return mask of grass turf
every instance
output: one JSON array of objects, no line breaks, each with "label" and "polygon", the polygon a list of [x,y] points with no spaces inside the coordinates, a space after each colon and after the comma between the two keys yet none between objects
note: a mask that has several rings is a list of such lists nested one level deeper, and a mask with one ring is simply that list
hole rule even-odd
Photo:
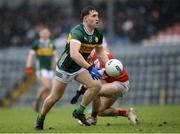
[{"label": "grass turf", "polygon": [[179,117],[180,110],[180,106],[176,105],[172,105],[170,106],[135,106],[136,112],[141,120],[140,124],[136,125],[130,123],[127,118],[121,117],[115,118],[117,117],[99,117],[97,125],[88,127],[84,126],[80,126],[74,118],[72,118],[72,114],[73,108],[68,108],[56,107],[51,110],[47,117],[45,121],[45,130],[41,131],[34,130],[34,126],[37,115],[31,108],[18,108],[6,109],[0,108],[0,133],[40,133],[38,132],[47,133],[176,133],[180,132],[180,115]]}]

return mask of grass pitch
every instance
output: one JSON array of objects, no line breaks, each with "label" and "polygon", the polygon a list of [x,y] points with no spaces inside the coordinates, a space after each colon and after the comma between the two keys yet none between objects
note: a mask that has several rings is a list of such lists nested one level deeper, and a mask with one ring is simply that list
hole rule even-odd
[{"label": "grass pitch", "polygon": [[0,109],[0,133],[41,133],[39,132],[46,133],[180,133],[180,106],[175,106],[135,106],[136,112],[141,122],[137,125],[131,124],[126,118],[122,117],[99,117],[97,125],[88,127],[86,126],[80,126],[74,118],[72,118],[72,114],[73,108],[68,108],[56,107],[51,110],[47,117],[45,121],[45,130],[41,131],[34,130],[34,126],[37,115],[31,108],[24,108]]}]

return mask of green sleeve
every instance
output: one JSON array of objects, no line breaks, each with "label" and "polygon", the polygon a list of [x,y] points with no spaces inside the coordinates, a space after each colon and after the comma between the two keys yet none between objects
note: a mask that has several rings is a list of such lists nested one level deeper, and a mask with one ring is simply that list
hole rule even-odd
[{"label": "green sleeve", "polygon": [[56,50],[56,46],[55,46],[54,42],[52,42],[53,46],[53,48],[51,49]]},{"label": "green sleeve", "polygon": [[38,42],[36,40],[32,45],[32,49],[35,50],[39,49],[38,48]]},{"label": "green sleeve", "polygon": [[100,44],[104,43],[103,42],[103,36],[101,34],[100,39]]},{"label": "green sleeve", "polygon": [[82,39],[82,34],[80,30],[76,29],[75,29],[71,31],[71,39],[75,39],[80,41],[81,43]]}]

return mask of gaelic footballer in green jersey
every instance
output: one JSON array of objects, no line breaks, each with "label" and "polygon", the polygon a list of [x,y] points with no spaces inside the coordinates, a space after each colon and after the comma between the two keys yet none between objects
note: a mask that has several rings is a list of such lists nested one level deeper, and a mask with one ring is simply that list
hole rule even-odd
[{"label": "gaelic footballer in green jersey", "polygon": [[45,40],[45,41],[40,39],[40,40],[35,41],[32,47],[32,48],[35,52],[36,56],[36,69],[39,70],[43,68],[44,69],[50,70],[52,69],[53,53],[55,49],[55,47],[53,43],[49,38],[49,40]]},{"label": "gaelic footballer in green jersey", "polygon": [[101,45],[102,43],[103,37],[101,33],[96,29],[94,29],[94,31],[92,35],[87,34],[84,28],[83,24],[78,24],[80,25],[75,26],[72,30],[68,36],[67,43],[65,47],[65,49],[60,58],[57,64],[58,68],[65,71],[69,73],[73,73],[81,69],[81,66],[80,66],[71,59],[70,54],[70,42],[72,39],[77,40],[81,43],[80,53],[81,53],[85,60],[86,60],[91,52],[97,45]]},{"label": "gaelic footballer in green jersey", "polygon": [[87,58],[92,50],[95,48],[100,60],[106,63],[108,59],[104,52],[102,45],[101,47],[103,37],[96,28],[98,27],[99,19],[98,12],[93,6],[89,6],[82,9],[81,13],[82,23],[73,28],[70,34],[69,34],[67,43],[65,49],[60,58],[57,64],[56,69],[56,76],[54,81],[52,90],[48,97],[44,101],[40,116],[37,118],[35,128],[42,131],[45,118],[47,114],[52,107],[63,95],[66,88],[71,80],[73,79],[80,83],[84,83],[88,88],[82,100],[80,105],[71,113],[73,117],[80,120],[84,125],[88,126],[90,125],[87,121],[85,117],[84,111],[88,105],[89,105],[100,90],[101,86],[101,83],[99,79],[101,79],[101,75],[99,72],[99,68],[92,66],[87,62]]},{"label": "gaelic footballer in green jersey", "polygon": [[33,101],[32,106],[35,111],[39,112],[40,104],[43,99],[49,94],[51,87],[51,82],[54,78],[55,74],[53,70],[54,56],[55,47],[53,43],[50,39],[45,40],[41,39],[37,40],[33,43],[32,50],[31,50],[35,55],[36,71],[36,75],[40,83],[46,83],[46,85],[44,85],[42,84],[37,92],[35,101]]}]

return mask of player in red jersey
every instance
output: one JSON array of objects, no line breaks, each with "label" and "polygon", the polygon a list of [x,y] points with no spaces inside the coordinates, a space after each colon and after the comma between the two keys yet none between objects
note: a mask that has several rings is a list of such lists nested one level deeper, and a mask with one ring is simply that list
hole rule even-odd
[{"label": "player in red jersey", "polygon": [[[119,76],[115,77],[111,77],[109,76],[104,72],[100,72],[103,73],[102,82],[103,84],[101,89],[97,96],[94,100],[92,104],[92,110],[91,117],[90,117],[87,119],[90,124],[94,124],[95,125],[97,121],[97,115],[100,116],[123,116],[128,118],[132,123],[137,124],[138,122],[137,116],[135,115],[134,110],[133,108],[125,109],[120,108],[116,108],[112,107],[112,106],[119,97],[123,97],[128,91],[130,86],[129,85],[129,78],[127,73],[125,69],[124,68],[122,72]],[[99,61],[95,53],[92,53],[89,59],[89,63],[91,64],[95,64],[93,65],[100,68],[105,68],[105,64],[104,63]],[[80,89],[78,90],[76,94],[71,101],[71,105],[72,104],[76,103],[80,95],[84,93],[86,89],[86,87],[85,85],[81,85]],[[107,52],[108,58],[110,59],[114,59],[115,57]]]}]

